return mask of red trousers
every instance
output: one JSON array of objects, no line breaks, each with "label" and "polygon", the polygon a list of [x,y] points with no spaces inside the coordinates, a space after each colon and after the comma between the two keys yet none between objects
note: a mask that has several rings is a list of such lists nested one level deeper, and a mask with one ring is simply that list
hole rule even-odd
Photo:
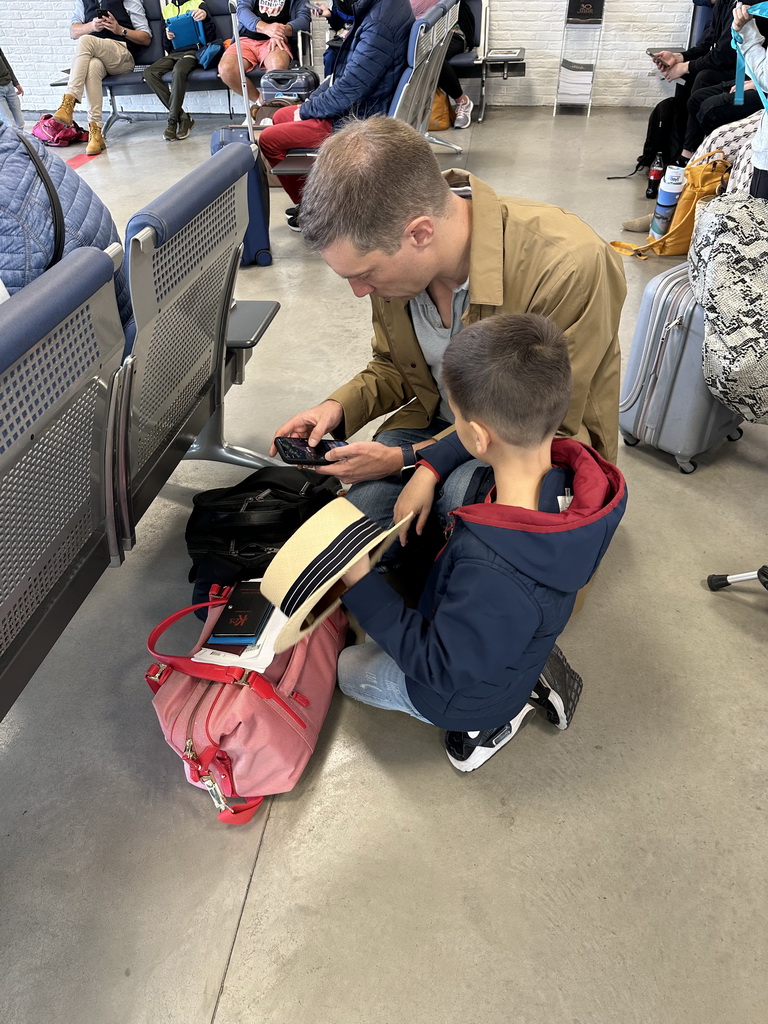
[{"label": "red trousers", "polygon": [[[291,106],[278,109],[275,113],[272,125],[265,128],[259,133],[259,145],[262,152],[272,167],[283,160],[290,149],[319,147],[332,131],[332,122],[327,119],[294,120],[294,113],[299,106]],[[279,181],[295,204],[299,204],[305,181],[305,175],[279,175]]]}]

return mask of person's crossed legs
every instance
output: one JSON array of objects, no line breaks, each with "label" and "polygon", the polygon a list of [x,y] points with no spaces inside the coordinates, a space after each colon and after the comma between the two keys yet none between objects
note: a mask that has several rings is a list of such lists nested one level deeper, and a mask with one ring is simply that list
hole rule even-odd
[{"label": "person's crossed legs", "polygon": [[[263,129],[258,140],[261,152],[272,167],[284,159],[289,150],[305,148],[312,149],[318,148],[332,132],[332,122],[328,119],[295,119],[295,114],[299,108],[298,104],[278,109],[273,116],[273,124]],[[302,175],[278,175],[279,180],[283,188],[296,205],[300,203],[306,177]]]}]

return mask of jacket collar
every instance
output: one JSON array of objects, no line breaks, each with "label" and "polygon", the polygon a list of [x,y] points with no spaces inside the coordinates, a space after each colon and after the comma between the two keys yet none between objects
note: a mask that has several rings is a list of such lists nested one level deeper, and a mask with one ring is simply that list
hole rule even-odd
[{"label": "jacket collar", "polygon": [[504,228],[502,208],[499,198],[492,188],[472,174],[461,169],[450,169],[443,174],[450,186],[470,186],[472,193],[472,231],[470,256],[469,295],[470,305],[502,306],[504,301]]}]

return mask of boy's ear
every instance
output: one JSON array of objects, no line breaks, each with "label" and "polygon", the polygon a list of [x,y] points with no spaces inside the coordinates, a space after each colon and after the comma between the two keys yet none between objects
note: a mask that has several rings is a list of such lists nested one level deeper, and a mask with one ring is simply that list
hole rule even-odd
[{"label": "boy's ear", "polygon": [[473,432],[475,441],[475,452],[478,457],[482,459],[483,455],[487,452],[491,442],[491,433],[488,427],[479,421],[469,421],[469,426]]}]

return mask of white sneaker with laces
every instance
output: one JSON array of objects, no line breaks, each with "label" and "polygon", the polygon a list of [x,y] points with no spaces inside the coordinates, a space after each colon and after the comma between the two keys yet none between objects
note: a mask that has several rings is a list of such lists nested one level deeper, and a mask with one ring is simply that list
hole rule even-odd
[{"label": "white sneaker with laces", "polygon": [[455,110],[455,114],[454,129],[465,129],[470,127],[471,123],[471,114],[475,104],[468,98],[465,100],[461,100],[456,103]]}]

